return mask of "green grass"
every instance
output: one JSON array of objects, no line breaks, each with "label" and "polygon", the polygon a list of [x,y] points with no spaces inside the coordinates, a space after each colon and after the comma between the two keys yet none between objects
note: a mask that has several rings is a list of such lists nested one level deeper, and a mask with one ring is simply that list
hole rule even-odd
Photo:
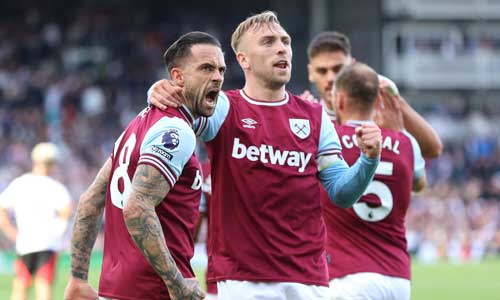
[{"label": "green grass", "polygon": [[440,263],[429,265],[425,265],[414,263],[412,270],[412,300],[453,300],[470,299],[493,300],[500,300],[500,259],[484,261],[480,263],[453,264],[445,263]]},{"label": "green grass", "polygon": [[[440,263],[429,265],[424,265],[417,263],[413,263],[412,300],[468,300],[472,299],[491,300],[500,300],[500,259],[485,261],[481,263],[470,263],[454,265],[446,263]],[[54,300],[58,300],[63,299],[63,294],[69,272],[69,259],[68,255],[62,255],[59,262],[55,283],[55,291]],[[0,300],[8,300],[10,296],[11,285],[13,276],[11,273],[6,275],[0,275]],[[90,281],[93,286],[97,288],[98,278],[100,271],[100,264],[101,258],[100,254],[95,254],[92,258],[91,262]],[[204,276],[203,270],[197,270],[197,274],[200,278]],[[33,291],[31,291],[29,298],[34,300]],[[10,261],[13,255],[9,255]]]}]

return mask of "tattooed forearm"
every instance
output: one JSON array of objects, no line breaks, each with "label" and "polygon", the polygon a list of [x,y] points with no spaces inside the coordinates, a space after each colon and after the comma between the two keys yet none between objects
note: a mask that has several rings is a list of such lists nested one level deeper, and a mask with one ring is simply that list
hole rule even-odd
[{"label": "tattooed forearm", "polygon": [[108,159],[97,175],[95,180],[87,190],[81,197],[78,206],[76,218],[71,241],[71,276],[87,281],[91,251],[94,245],[102,219],[105,201],[107,185],[111,169],[111,159]]},{"label": "tattooed forearm", "polygon": [[131,236],[139,248],[155,270],[162,278],[166,284],[171,294],[178,294],[182,288],[183,278],[176,265],[167,247],[158,216],[156,215],[155,208],[164,198],[170,189],[165,178],[153,167],[146,165],[139,165],[136,170],[132,183],[132,190],[123,212],[126,225]]}]

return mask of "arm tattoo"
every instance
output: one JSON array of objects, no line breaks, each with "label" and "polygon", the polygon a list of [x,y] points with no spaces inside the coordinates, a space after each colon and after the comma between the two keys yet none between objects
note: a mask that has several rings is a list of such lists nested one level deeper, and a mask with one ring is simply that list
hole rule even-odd
[{"label": "arm tattoo", "polygon": [[72,236],[71,245],[71,272],[72,276],[86,281],[88,276],[89,263],[92,249],[94,245],[102,219],[104,208],[108,181],[111,170],[111,159],[108,159],[97,175],[94,181],[91,185],[81,197],[78,206],[75,223]]},{"label": "arm tattoo", "polygon": [[132,190],[124,209],[124,217],[126,225],[131,236],[150,264],[163,280],[167,286],[171,295],[176,294],[182,294],[183,284],[183,278],[175,263],[170,253],[165,240],[160,222],[155,210],[155,207],[164,199],[170,188],[166,180],[160,172],[154,168],[148,165],[141,164],[137,168],[132,183]]}]

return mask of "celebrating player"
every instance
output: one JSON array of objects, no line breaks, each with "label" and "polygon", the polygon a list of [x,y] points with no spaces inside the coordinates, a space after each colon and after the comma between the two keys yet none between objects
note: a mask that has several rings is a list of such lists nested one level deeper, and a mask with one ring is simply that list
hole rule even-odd
[{"label": "celebrating player", "polygon": [[[309,81],[314,84],[321,98],[321,102],[333,122],[335,118],[334,104],[332,100],[331,91],[336,78],[342,67],[350,64],[355,61],[351,54],[351,46],[348,37],[339,32],[327,31],[319,34],[312,40],[308,47],[308,55],[309,59],[308,70]],[[442,144],[440,139],[434,130],[408,103],[399,93],[397,88],[394,83],[385,77],[379,75],[379,81],[381,86],[381,90],[388,90],[380,100],[374,118],[379,126],[391,129],[398,129],[397,127],[401,125],[398,116],[402,111],[403,124],[404,128],[410,132],[417,140],[422,150],[422,153],[425,158],[433,158],[438,156],[442,151]],[[394,101],[387,98],[395,98],[399,101],[393,105],[401,109],[397,111],[390,110],[382,105],[384,101]],[[314,101],[314,97],[309,91],[305,91],[301,96],[305,99]]]},{"label": "celebrating player", "polygon": [[[327,228],[327,252],[329,263],[330,284],[332,299],[351,299],[398,300],[410,299],[410,259],[407,252],[404,221],[411,197],[411,190],[420,191],[425,185],[424,161],[417,142],[410,134],[382,128],[382,149],[381,160],[374,179],[361,199],[349,209],[340,209],[331,204],[327,198],[324,202],[324,215]],[[348,164],[352,164],[358,159],[360,151],[354,139],[356,127],[373,123],[374,108],[378,92],[378,78],[377,73],[364,64],[358,63],[344,67],[338,75],[334,87],[333,94],[338,125],[336,129],[343,146],[342,155]]]},{"label": "celebrating player", "polygon": [[225,64],[219,41],[212,36],[201,32],[192,32],[183,36],[168,48],[164,56],[165,63],[173,84],[183,87],[186,103],[181,108],[164,111],[149,107],[143,110],[129,125],[117,141],[111,158],[105,163],[94,182],[80,199],[72,241],[71,277],[65,292],[65,299],[97,299],[97,295],[87,282],[90,253],[95,240],[104,208],[106,216],[104,256],[99,288],[99,296],[114,299],[203,299],[204,295],[189,264],[194,251],[192,235],[198,216],[198,208],[202,182],[199,162],[194,154],[195,136],[192,127],[196,117],[212,115],[223,80]]},{"label": "celebrating player", "polygon": [[[361,195],[370,182],[378,164],[381,137],[379,128],[372,124],[365,124],[356,130],[356,139],[363,153],[352,167],[348,168],[340,153],[341,149],[338,137],[329,118],[319,106],[308,103],[286,91],[285,86],[291,75],[291,39],[273,12],[264,12],[247,19],[238,26],[232,37],[232,47],[247,79],[243,89],[221,93],[214,115],[207,119],[201,119],[196,130],[206,142],[212,164],[212,194],[214,198],[209,207],[210,213],[209,281],[218,281],[219,300],[234,299],[329,299],[326,258],[324,251],[325,229],[322,219],[319,180],[335,203],[344,208],[352,205]],[[172,97],[178,92],[166,81],[161,81],[152,86],[150,98],[153,103],[159,105],[157,100]]]}]

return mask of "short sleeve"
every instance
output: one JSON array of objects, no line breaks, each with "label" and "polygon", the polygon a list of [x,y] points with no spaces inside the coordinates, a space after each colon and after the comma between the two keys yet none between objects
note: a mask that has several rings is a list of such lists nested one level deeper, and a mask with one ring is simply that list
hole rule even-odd
[{"label": "short sleeve", "polygon": [[421,153],[421,149],[416,140],[410,133],[405,130],[402,132],[410,139],[412,147],[413,152],[414,160],[413,178],[414,182],[420,179],[423,175],[425,171],[425,161]]},{"label": "short sleeve", "polygon": [[170,186],[173,187],[181,173],[184,167],[189,160],[195,150],[196,140],[194,132],[188,124],[182,119],[175,117],[164,117],[159,120],[149,129],[144,138],[140,150],[140,156],[137,164],[147,164],[156,168],[167,180]]},{"label": "short sleeve", "polygon": [[322,109],[322,117],[317,157],[318,171],[320,172],[338,162],[343,160],[341,153],[342,148],[341,147],[338,135],[329,117],[326,112]]}]

